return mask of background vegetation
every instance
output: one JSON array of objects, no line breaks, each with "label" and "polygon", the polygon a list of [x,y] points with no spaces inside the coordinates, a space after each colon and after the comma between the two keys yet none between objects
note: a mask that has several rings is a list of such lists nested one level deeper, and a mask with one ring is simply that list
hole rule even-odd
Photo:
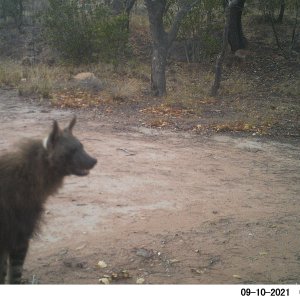
[{"label": "background vegetation", "polygon": [[[151,69],[153,34],[150,29],[147,8],[143,1],[132,1],[62,0],[0,0],[0,86],[17,88],[22,96],[37,97],[59,107],[92,107],[103,113],[117,113],[121,110],[146,126],[193,130],[200,133],[210,131],[238,131],[256,134],[299,135],[300,94],[299,65],[300,42],[299,37],[299,0],[246,0],[242,18],[243,32],[247,40],[247,47],[243,53],[233,53],[228,49],[223,68],[223,78],[218,96],[210,97],[210,89],[213,82],[215,61],[221,50],[224,24],[224,1],[198,0],[181,20],[176,37],[168,50],[166,70],[166,94],[158,99],[151,94]],[[156,0],[166,5],[163,14],[163,27],[166,32],[170,31],[185,2],[175,0],[165,1]],[[96,77],[83,83],[73,79],[79,72],[91,72]]]}]

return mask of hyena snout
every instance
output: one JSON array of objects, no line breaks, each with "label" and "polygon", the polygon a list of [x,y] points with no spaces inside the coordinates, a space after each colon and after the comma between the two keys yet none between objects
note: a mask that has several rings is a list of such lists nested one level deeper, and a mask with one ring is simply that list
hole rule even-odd
[{"label": "hyena snout", "polygon": [[97,159],[90,156],[83,148],[81,151],[77,151],[73,158],[73,163],[72,174],[79,176],[85,176],[89,174],[89,170],[90,170],[96,165],[97,161]]}]

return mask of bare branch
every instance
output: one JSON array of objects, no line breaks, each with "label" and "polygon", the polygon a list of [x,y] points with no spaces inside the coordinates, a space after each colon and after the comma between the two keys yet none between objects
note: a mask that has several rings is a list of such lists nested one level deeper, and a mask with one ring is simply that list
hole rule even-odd
[{"label": "bare branch", "polygon": [[178,12],[176,16],[172,26],[168,34],[168,44],[171,45],[171,44],[175,39],[177,35],[180,25],[183,19],[196,4],[202,0],[195,0],[191,2],[184,4],[180,10]]}]

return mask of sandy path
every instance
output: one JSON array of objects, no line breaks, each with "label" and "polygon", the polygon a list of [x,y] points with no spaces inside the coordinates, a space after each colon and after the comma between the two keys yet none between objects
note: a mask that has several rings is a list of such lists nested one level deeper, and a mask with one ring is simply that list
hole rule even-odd
[{"label": "sandy path", "polygon": [[[138,277],[144,278],[146,283],[300,283],[300,202],[300,160],[299,147],[295,144],[264,141],[257,138],[236,138],[225,136],[203,137],[144,129],[128,130],[113,130],[113,125],[89,120],[85,114],[81,113],[74,132],[83,142],[90,153],[98,158],[98,164],[87,178],[72,177],[67,178],[63,189],[48,201],[43,229],[40,235],[33,240],[26,264],[24,277],[30,281],[34,279],[44,283],[97,283],[99,278],[114,271],[118,276],[114,282],[135,283]],[[44,137],[51,126],[51,119],[56,118],[61,124],[67,124],[72,114],[68,111],[61,111],[25,103],[12,91],[0,90],[0,152],[10,149],[22,137]],[[104,269],[99,269],[96,265],[100,259],[109,265]],[[130,278],[122,278],[125,269]]]}]

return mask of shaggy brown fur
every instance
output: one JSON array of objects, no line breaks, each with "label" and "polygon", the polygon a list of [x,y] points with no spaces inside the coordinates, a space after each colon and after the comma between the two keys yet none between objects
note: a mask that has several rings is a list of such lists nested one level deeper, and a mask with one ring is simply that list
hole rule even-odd
[{"label": "shaggy brown fur", "polygon": [[97,161],[85,152],[81,143],[72,135],[72,129],[75,123],[75,117],[66,129],[60,130],[56,121],[54,123],[53,128],[49,136],[44,142],[40,140],[30,140],[23,144],[17,152],[13,153],[6,153],[0,157],[0,283],[4,283],[7,271],[7,261],[9,262],[8,267],[9,274],[7,282],[12,283],[21,283],[22,268],[28,248],[29,240],[37,229],[44,208],[44,204],[48,196],[52,195],[62,186],[64,177],[72,174],[80,176],[88,175],[88,170],[95,165]]}]

